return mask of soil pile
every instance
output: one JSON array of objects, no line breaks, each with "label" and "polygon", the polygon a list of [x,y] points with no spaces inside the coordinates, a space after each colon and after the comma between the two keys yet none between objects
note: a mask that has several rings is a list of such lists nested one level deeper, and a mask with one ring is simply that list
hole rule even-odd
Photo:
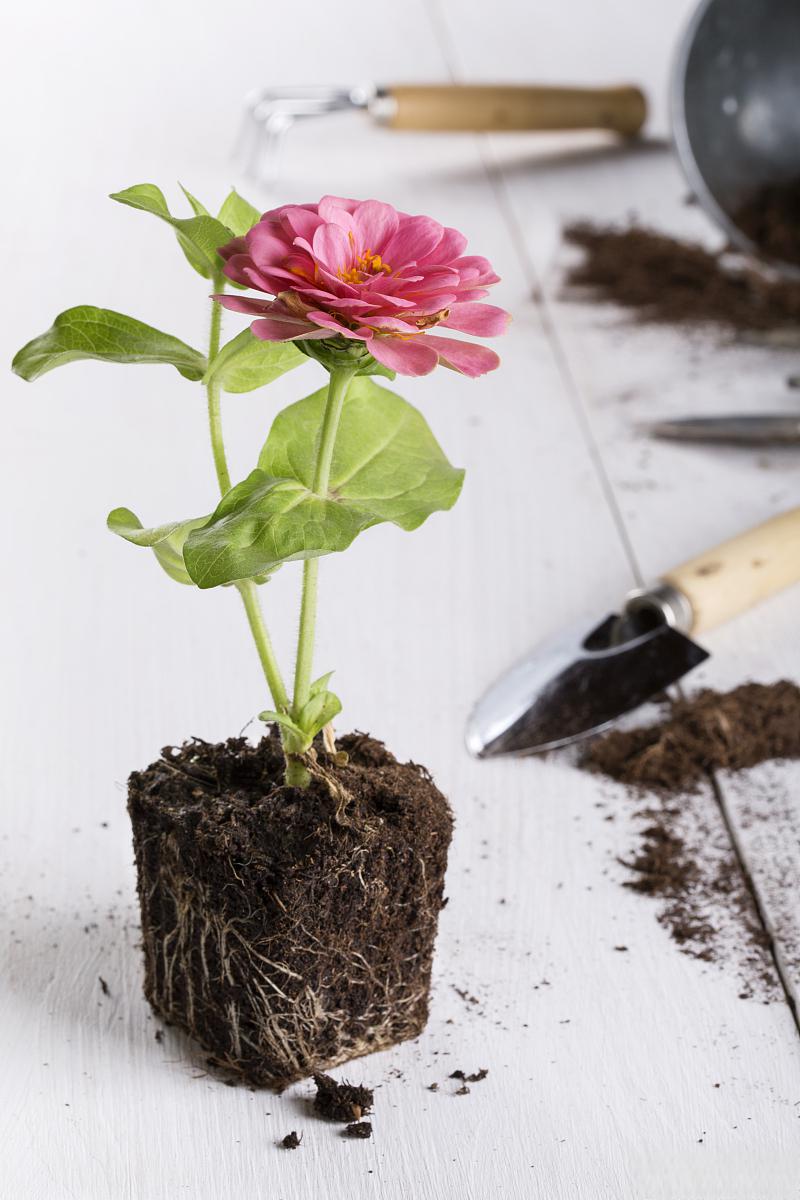
[{"label": "soil pile", "polygon": [[768,258],[800,266],[800,177],[790,181],[761,188],[734,216],[734,221]]},{"label": "soil pile", "polygon": [[689,790],[712,769],[740,770],[770,759],[800,757],[800,688],[787,680],[768,685],[747,683],[726,694],[704,689],[692,698],[674,703],[665,719],[653,725],[626,730],[614,730],[594,742],[584,756],[583,765],[625,783],[675,793]]},{"label": "soil pile", "polygon": [[638,844],[631,857],[619,860],[631,873],[622,886],[660,901],[659,920],[682,951],[702,961],[723,963],[736,970],[743,984],[739,995],[767,1000],[780,994],[769,941],[714,796],[696,785],[714,768],[736,771],[776,758],[800,758],[800,687],[782,680],[772,685],[746,684],[726,694],[704,689],[692,698],[675,702],[662,720],[646,727],[611,732],[593,742],[582,759],[583,766],[634,788],[638,797],[648,788],[650,800],[635,813],[641,824]]},{"label": "soil pile", "polygon": [[[589,289],[595,296],[629,310],[640,323],[711,326],[735,332],[766,332],[796,327],[800,322],[800,282],[770,278],[752,267],[726,261],[725,254],[713,254],[695,243],[680,241],[636,225],[623,228],[581,222],[568,226],[564,231],[567,241],[585,250],[583,261],[569,269],[566,279],[568,286]],[[800,231],[796,235],[800,248]]]}]

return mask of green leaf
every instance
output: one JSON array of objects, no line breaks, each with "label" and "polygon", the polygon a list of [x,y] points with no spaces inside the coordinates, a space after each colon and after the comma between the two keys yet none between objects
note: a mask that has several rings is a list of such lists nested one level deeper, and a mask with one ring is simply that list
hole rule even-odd
[{"label": "green leaf", "polygon": [[232,239],[232,231],[217,219],[203,214],[187,218],[173,218],[162,191],[154,184],[140,184],[111,195],[111,198],[121,203],[156,216],[171,225],[175,230],[182,249],[188,261],[204,278],[209,278],[221,269],[222,261],[216,251]]},{"label": "green leaf", "polygon": [[258,339],[246,328],[222,348],[211,364],[204,379],[205,383],[216,380],[225,391],[232,393],[244,393],[269,383],[288,371],[306,362],[307,358],[290,342],[269,342]]},{"label": "green leaf", "polygon": [[463,471],[451,467],[421,414],[402,399],[367,378],[355,378],[345,399],[334,453],[328,495],[319,497],[312,492],[317,442],[325,406],[326,388],[285,409],[275,420],[259,461],[259,468],[225,495],[205,527],[191,531],[183,553],[188,572],[201,588],[208,588],[274,569],[278,564],[345,550],[362,530],[387,520],[408,531],[417,528],[432,512],[451,508],[461,490]]},{"label": "green leaf", "polygon": [[231,229],[236,236],[242,236],[250,230],[261,218],[261,212],[236,192],[233,188],[221,206],[218,216],[218,220]]},{"label": "green leaf", "polygon": [[193,211],[196,216],[209,216],[211,215],[202,203],[195,197],[181,184],[179,184],[184,195],[188,201]]},{"label": "green leaf", "polygon": [[385,377],[392,381],[396,380],[396,372],[386,367],[370,356],[365,363],[358,371],[358,376],[372,376],[377,375]]},{"label": "green leaf", "polygon": [[309,693],[311,697],[312,697],[323,691],[327,690],[327,686],[334,672],[333,670],[316,679],[310,686]]},{"label": "green leaf", "polygon": [[310,698],[297,717],[297,722],[307,735],[312,738],[340,712],[342,708],[339,698],[332,692],[323,690]]},{"label": "green leaf", "polygon": [[165,363],[175,366],[181,375],[192,381],[202,379],[207,364],[204,356],[178,339],[123,314],[90,306],[77,306],[61,313],[48,331],[31,341],[18,352],[12,363],[12,369],[26,380],[32,381],[52,369],[70,362],[89,359],[121,363]]},{"label": "green leaf", "polygon": [[288,715],[272,710],[267,710],[259,713],[259,719],[267,723],[277,723],[290,734],[290,738],[286,744],[286,748],[290,753],[301,754],[307,750],[313,740],[313,734],[310,738]]},{"label": "green leaf", "polygon": [[132,511],[126,508],[117,508],[110,513],[107,519],[108,528],[114,533],[135,545],[151,548],[164,571],[176,582],[192,585],[193,581],[185,568],[183,557],[183,546],[190,531],[204,524],[207,518],[203,517],[180,522],[174,522],[146,530]]}]

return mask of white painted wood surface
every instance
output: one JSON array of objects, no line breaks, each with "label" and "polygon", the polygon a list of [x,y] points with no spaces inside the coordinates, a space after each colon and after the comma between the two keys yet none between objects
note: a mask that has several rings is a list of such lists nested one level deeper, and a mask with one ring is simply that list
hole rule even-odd
[{"label": "white painted wood surface", "polygon": [[[319,670],[335,666],[349,724],[381,734],[399,755],[426,762],[454,802],[458,823],[439,942],[433,1017],[421,1040],[338,1072],[379,1085],[373,1142],[349,1143],[310,1117],[303,1083],[280,1097],[228,1087],[204,1073],[202,1057],[169,1030],[160,1044],[142,996],[124,778],[171,740],[236,733],[263,705],[258,669],[233,597],[178,589],[142,554],[105,533],[104,513],[121,503],[154,520],[203,509],[212,481],[201,395],[167,369],[74,365],[31,386],[5,377],[3,658],[0,1033],[0,1194],[20,1200],[195,1200],[546,1197],[550,1200],[787,1200],[798,1196],[800,1052],[789,1006],[740,1001],[733,976],[682,957],[657,924],[650,904],[618,887],[633,834],[629,800],[562,761],[473,764],[460,747],[470,699],[509,659],[568,618],[615,603],[637,569],[647,576],[795,500],[799,459],[651,447],[632,434],[636,422],[657,414],[782,402],[791,356],[712,348],[662,331],[632,331],[615,316],[558,300],[562,263],[558,226],[566,215],[620,216],[634,206],[661,226],[709,235],[665,151],[571,153],[564,142],[401,136],[343,119],[297,131],[287,147],[278,199],[307,199],[327,190],[380,196],[460,225],[503,274],[499,299],[516,313],[501,373],[475,385],[443,372],[404,387],[469,478],[459,506],[411,537],[381,528],[324,565]],[[471,3],[376,2],[354,15],[315,1],[281,12],[247,0],[220,18],[204,3],[144,4],[119,24],[94,0],[69,11],[37,0],[15,17],[16,48],[5,80],[5,161],[16,167],[5,186],[4,262],[13,297],[4,329],[6,356],[69,304],[85,301],[122,309],[198,343],[207,317],[202,284],[187,273],[167,231],[106,201],[103,194],[139,180],[182,181],[210,201],[239,179],[228,157],[243,92],[261,81],[536,77],[591,82],[640,79],[662,92],[668,52],[687,4],[528,5]],[[722,785],[731,820],[779,941],[787,979],[798,980],[796,903],[775,877],[797,878],[797,767],[772,767]],[[795,595],[788,594],[707,639],[714,656],[698,677],[720,685],[799,674]],[[312,363],[265,393],[227,398],[225,420],[236,475],[249,469],[272,413],[318,378]],[[269,588],[269,618],[284,659],[292,646],[297,575],[285,570]],[[484,1066],[490,1077],[456,1098],[449,1071]],[[713,842],[728,853],[727,828],[708,797]],[[292,1127],[305,1133],[300,1151],[279,1151],[274,1143]],[[775,777],[783,799],[765,803]]]}]

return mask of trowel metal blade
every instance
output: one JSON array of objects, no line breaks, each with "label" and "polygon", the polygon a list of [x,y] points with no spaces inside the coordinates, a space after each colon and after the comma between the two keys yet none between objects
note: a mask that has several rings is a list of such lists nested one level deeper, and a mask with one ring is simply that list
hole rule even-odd
[{"label": "trowel metal blade", "polygon": [[466,747],[477,757],[532,754],[561,747],[598,732],[676,681],[708,657],[708,653],[686,636],[664,623],[614,645],[612,639],[620,619],[613,613],[587,634],[585,624],[555,636],[508,671],[482,696],[467,722]]}]

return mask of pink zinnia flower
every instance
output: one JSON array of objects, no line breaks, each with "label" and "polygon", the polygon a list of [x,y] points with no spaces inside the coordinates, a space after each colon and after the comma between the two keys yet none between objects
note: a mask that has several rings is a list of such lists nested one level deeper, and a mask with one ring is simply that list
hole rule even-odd
[{"label": "pink zinnia flower", "polygon": [[359,201],[325,195],[317,204],[283,206],[266,213],[244,237],[236,239],[218,251],[226,261],[225,274],[236,282],[276,297],[269,301],[229,294],[215,297],[227,308],[259,317],[251,327],[255,336],[270,341],[325,339],[333,335],[361,341],[379,363],[402,374],[416,376],[428,374],[439,363],[475,378],[497,367],[500,359],[492,350],[474,343],[430,333],[436,326],[482,337],[503,334],[510,318],[504,309],[480,302],[498,278],[486,258],[464,255],[466,240],[462,234],[426,216],[410,216],[376,200]]}]

